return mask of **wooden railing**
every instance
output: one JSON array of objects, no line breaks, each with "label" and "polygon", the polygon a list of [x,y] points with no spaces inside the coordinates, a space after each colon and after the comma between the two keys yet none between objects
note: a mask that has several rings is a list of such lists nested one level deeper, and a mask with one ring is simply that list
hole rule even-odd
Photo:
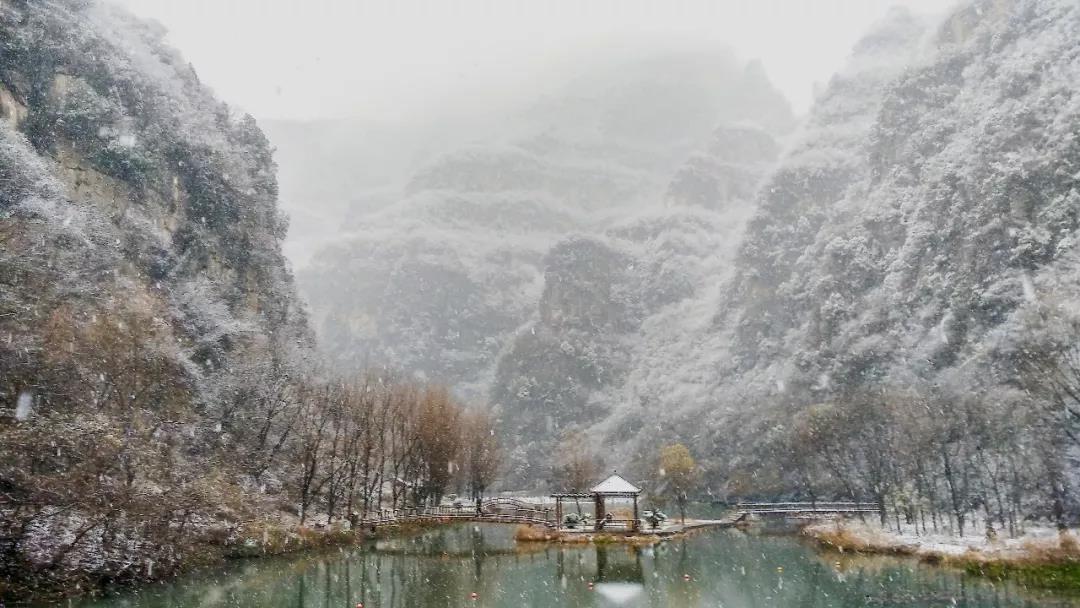
[{"label": "wooden railing", "polygon": [[735,511],[742,513],[765,514],[846,514],[877,513],[881,510],[876,503],[866,502],[778,502],[776,503],[739,503],[735,505]]}]

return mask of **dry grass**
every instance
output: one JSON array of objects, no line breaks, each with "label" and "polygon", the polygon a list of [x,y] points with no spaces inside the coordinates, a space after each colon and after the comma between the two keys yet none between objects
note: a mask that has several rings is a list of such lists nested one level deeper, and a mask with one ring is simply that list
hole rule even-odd
[{"label": "dry grass", "polygon": [[838,524],[833,526],[811,526],[803,531],[823,546],[833,550],[888,555],[916,555],[922,562],[960,568],[971,574],[998,580],[1011,579],[1028,586],[1069,591],[1080,591],[1080,542],[1072,533],[1064,532],[1055,537],[1029,539],[1008,549],[996,544],[982,548],[968,547],[962,554],[950,553],[937,547],[902,544],[898,539],[867,529],[851,529]]},{"label": "dry grass", "polygon": [[1017,565],[1040,565],[1074,563],[1080,564],[1080,541],[1070,532],[1062,531],[1055,537],[1034,538],[1025,540],[1019,547],[1009,551],[978,550],[970,547],[964,554],[950,558],[946,556],[942,561],[948,561],[965,565],[978,564],[1005,563]]},{"label": "dry grass", "polygon": [[556,540],[556,534],[550,530],[539,526],[529,525],[518,525],[515,534],[515,540],[521,542],[548,542]]},{"label": "dry grass", "polygon": [[594,537],[593,542],[599,544],[621,544],[637,546],[652,546],[662,541],[661,537],[654,535],[619,535],[605,534]]},{"label": "dry grass", "polygon": [[866,530],[856,532],[845,526],[837,524],[830,527],[809,527],[803,531],[827,548],[842,552],[851,551],[855,552],[897,555],[917,555],[918,547],[914,545],[904,545]]},{"label": "dry grass", "polygon": [[1062,532],[1057,539],[1050,538],[1025,541],[1019,554],[990,556],[972,550],[959,557],[943,560],[945,564],[961,568],[970,574],[982,576],[997,580],[1014,580],[1022,585],[1071,592],[1080,591],[1080,545],[1071,533]]},{"label": "dry grass", "polygon": [[559,534],[555,536],[555,542],[566,544],[587,544],[592,542],[595,537],[589,534],[580,534],[577,533],[573,534]]},{"label": "dry grass", "polygon": [[618,534],[562,533],[538,526],[526,525],[519,525],[515,532],[515,540],[521,542],[547,542],[565,544],[622,544],[644,546],[654,545],[662,539],[655,535],[629,534]]},{"label": "dry grass", "polygon": [[276,555],[311,549],[316,549],[355,543],[359,537],[357,532],[349,529],[341,523],[328,527],[316,528],[295,526],[274,520],[252,520],[241,524],[232,531],[218,530],[216,536],[208,542],[221,549],[224,555],[232,557],[243,556]]},{"label": "dry grass", "polygon": [[1051,538],[1027,540],[1023,544],[1024,561],[1036,563],[1080,562],[1080,542],[1072,533],[1064,531],[1058,534],[1057,540]]}]

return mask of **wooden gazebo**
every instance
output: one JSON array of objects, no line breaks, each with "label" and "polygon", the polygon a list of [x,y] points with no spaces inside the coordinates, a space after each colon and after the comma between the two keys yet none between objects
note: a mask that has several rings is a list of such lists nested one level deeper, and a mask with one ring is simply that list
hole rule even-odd
[{"label": "wooden gazebo", "polygon": [[[614,471],[613,474],[590,489],[587,493],[573,492],[551,494],[557,503],[555,513],[557,525],[562,525],[563,516],[562,501],[566,499],[591,499],[594,503],[594,512],[595,516],[594,531],[602,531],[606,525],[623,525],[632,532],[639,532],[639,524],[638,498],[641,493],[642,489],[632,484]],[[606,498],[627,498],[633,500],[633,517],[630,521],[613,519],[608,521],[605,502]]]}]

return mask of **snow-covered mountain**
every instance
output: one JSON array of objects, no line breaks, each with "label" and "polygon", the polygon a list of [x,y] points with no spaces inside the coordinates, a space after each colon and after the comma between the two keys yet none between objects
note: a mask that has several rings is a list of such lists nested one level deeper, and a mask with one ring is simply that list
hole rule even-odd
[{"label": "snow-covered mountain", "polygon": [[235,472],[255,454],[243,448],[255,434],[261,391],[300,368],[313,343],[281,246],[287,225],[277,208],[277,187],[270,145],[251,117],[235,113],[201,84],[189,64],[163,42],[164,31],[103,3],[61,0],[46,2],[0,2],[0,488],[0,530],[5,594],[22,579],[61,580],[70,570],[85,574],[80,580],[137,578],[128,565],[150,559],[164,573],[182,561],[184,522],[221,508],[223,493],[238,498]]},{"label": "snow-covered mountain", "polygon": [[847,69],[834,78],[762,190],[736,259],[734,276],[725,284],[709,322],[675,342],[630,382],[633,394],[671,419],[644,426],[654,433],[693,437],[722,479],[738,479],[741,472],[780,456],[754,450],[793,433],[792,419],[810,405],[843,401],[866,391],[898,390],[938,395],[945,400],[978,399],[983,407],[1036,408],[1030,394],[1009,392],[1027,386],[1021,372],[1025,359],[1060,347],[1075,326],[1075,268],[1080,192],[1080,155],[1076,135],[1080,122],[1080,10],[1074,2],[1053,0],[978,1],[965,4],[940,23],[926,23],[896,11],[858,45]]},{"label": "snow-covered mountain", "polygon": [[[541,321],[561,273],[615,261],[590,260],[593,254],[603,257],[612,239],[622,242],[615,256],[622,263],[658,247],[667,223],[723,224],[730,209],[708,198],[719,190],[733,203],[746,200],[777,152],[773,136],[794,124],[785,101],[769,84],[758,64],[742,65],[726,53],[689,54],[665,52],[632,61],[618,61],[562,84],[503,119],[511,139],[479,141],[440,154],[413,172],[395,202],[370,213],[354,215],[343,235],[322,249],[300,276],[324,349],[344,368],[380,362],[455,386],[465,397],[482,402],[493,399],[510,418],[524,406],[490,393],[496,386],[500,395],[519,381],[506,376],[525,354],[522,335]],[[652,307],[689,289],[675,262],[658,260],[623,271],[636,284],[623,286]],[[741,145],[753,153],[734,160],[729,148]],[[672,186],[672,175],[686,165],[681,181]],[[544,375],[550,371],[539,367],[522,373]],[[578,294],[570,289],[557,309]],[[645,311],[612,313],[640,317]],[[675,103],[684,109],[674,116],[670,111]]]},{"label": "snow-covered mountain", "polygon": [[1076,224],[1076,6],[1061,0],[978,1],[935,21],[895,9],[854,48],[848,64],[823,90],[797,132],[788,134],[792,118],[757,66],[671,55],[573,81],[520,114],[512,139],[456,147],[415,172],[396,201],[355,219],[352,232],[325,248],[302,281],[327,350],[344,365],[380,360],[453,385],[466,396],[495,406],[515,446],[510,477],[519,483],[543,478],[539,456],[568,429],[591,429],[607,441],[615,458],[630,460],[659,438],[689,438],[720,478],[729,478],[752,451],[732,437],[784,436],[781,421],[813,404],[887,386],[1016,386],[1019,343],[1039,334],[1032,327],[1050,301],[1066,301]]},{"label": "snow-covered mountain", "polygon": [[[563,238],[548,251],[544,265],[544,287],[534,313],[500,357],[490,396],[517,445],[510,473],[518,484],[546,476],[544,453],[565,432],[588,427],[630,439],[640,430],[649,410],[638,391],[640,373],[655,373],[662,357],[669,364],[683,361],[680,354],[663,350],[702,330],[694,325],[712,318],[720,286],[730,274],[741,232],[752,209],[752,198],[761,179],[776,161],[777,144],[766,132],[750,127],[720,127],[707,149],[688,160],[675,174],[660,204],[649,205],[597,232]],[[737,161],[731,160],[733,150],[741,150]]]}]

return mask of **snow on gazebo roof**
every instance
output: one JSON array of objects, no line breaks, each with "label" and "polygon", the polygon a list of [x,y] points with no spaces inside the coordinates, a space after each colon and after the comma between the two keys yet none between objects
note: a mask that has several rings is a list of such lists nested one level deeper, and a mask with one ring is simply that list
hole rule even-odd
[{"label": "snow on gazebo roof", "polygon": [[641,488],[638,488],[616,473],[613,474],[595,486],[590,489],[590,492],[596,494],[638,494],[642,492]]}]

